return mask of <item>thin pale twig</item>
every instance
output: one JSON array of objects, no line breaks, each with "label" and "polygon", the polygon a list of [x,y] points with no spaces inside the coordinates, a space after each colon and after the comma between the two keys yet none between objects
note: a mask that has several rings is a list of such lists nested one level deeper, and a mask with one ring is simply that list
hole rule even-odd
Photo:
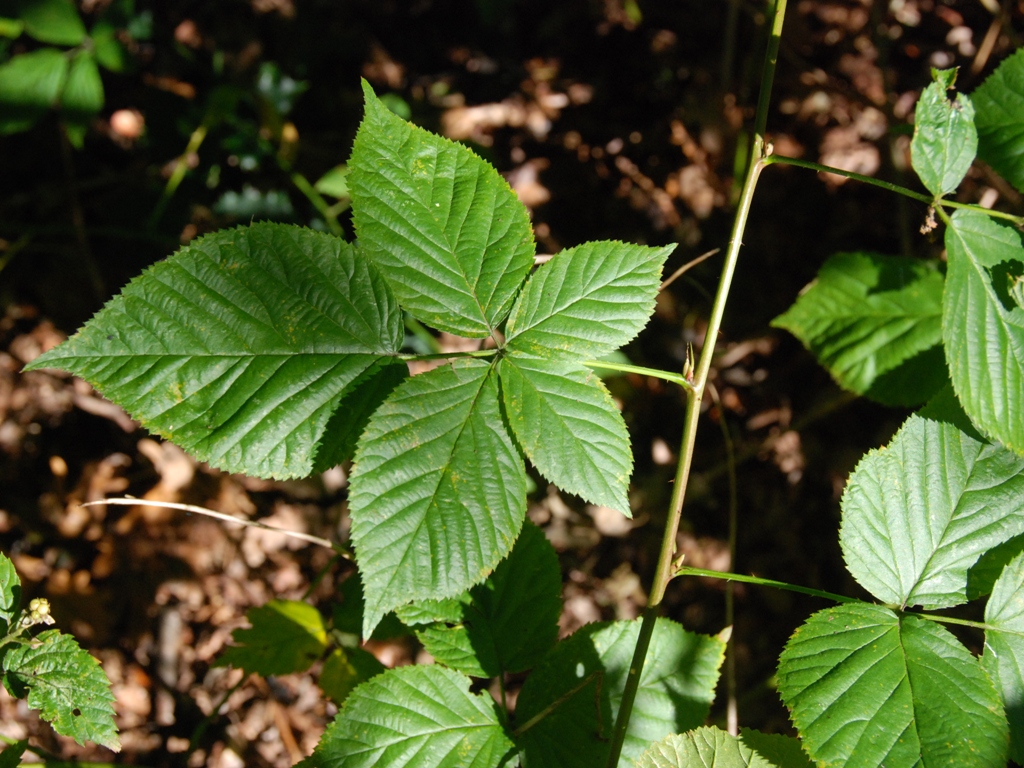
[{"label": "thin pale twig", "polygon": [[697,257],[683,265],[678,269],[660,285],[659,290],[660,292],[670,285],[677,279],[690,269],[696,266],[712,256],[720,252],[721,248],[715,248]]},{"label": "thin pale twig", "polygon": [[127,506],[147,506],[171,509],[200,514],[223,521],[266,530],[292,537],[331,549],[345,557],[349,555],[338,551],[337,547],[329,540],[309,534],[280,528],[260,522],[237,517],[195,505],[170,502],[154,501],[129,497],[124,497],[81,503],[82,507],[104,504],[109,504]]}]

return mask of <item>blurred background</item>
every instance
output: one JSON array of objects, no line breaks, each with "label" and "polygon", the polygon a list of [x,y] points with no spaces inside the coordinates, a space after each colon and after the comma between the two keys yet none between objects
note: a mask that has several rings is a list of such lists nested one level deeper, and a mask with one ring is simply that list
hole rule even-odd
[{"label": "blurred background", "polygon": [[[249,609],[275,597],[312,600],[328,610],[349,570],[321,550],[268,533],[151,507],[78,506],[113,494],[197,504],[330,538],[347,537],[346,466],[303,481],[261,481],[214,471],[148,434],[84,383],[51,372],[20,373],[23,365],[71,334],[136,274],[206,232],[259,220],[287,221],[352,237],[344,166],[362,112],[361,77],[401,116],[468,145],[500,170],[529,209],[542,255],[597,238],[678,246],[666,271],[726,243],[746,154],[766,35],[764,4],[755,0],[565,0],[346,0],[8,0],[0,6],[0,549],[13,559],[29,597],[47,596],[57,622],[101,660],[114,686],[123,753],[69,743],[0,689],[0,736],[32,741],[62,757],[151,766],[289,766],[311,751],[336,709],[310,674],[261,679],[213,663]],[[919,234],[926,207],[858,183],[775,165],[762,175],[711,376],[717,398],[706,400],[679,544],[688,565],[747,573],[862,596],[843,566],[838,545],[839,500],[847,476],[863,452],[886,442],[908,413],[844,394],[793,338],[767,324],[789,306],[831,253],[858,250],[936,258],[942,241]],[[960,67],[957,87],[969,93],[1021,42],[1024,3],[1008,0],[790,0],[768,126],[775,151],[919,188],[908,163],[913,107],[933,68]],[[659,380],[623,375],[606,380],[629,424],[636,466],[631,493],[634,520],[560,493],[535,474],[529,513],[560,552],[564,581],[563,634],[591,621],[634,617],[642,610],[664,521],[682,422],[683,393]],[[740,724],[781,733],[791,728],[772,681],[778,656],[788,636],[822,600],[738,584],[734,630]],[[713,256],[662,292],[649,329],[623,351],[634,364],[680,371],[690,343],[699,349],[722,260]],[[692,631],[717,634],[726,625],[723,582],[689,578],[671,584],[665,611]],[[1019,195],[977,163],[959,196],[1022,213]],[[367,646],[388,667],[424,658],[414,637],[399,635]],[[729,553],[730,450],[736,471],[737,550],[734,563]],[[459,339],[442,336],[442,349],[458,349]],[[721,696],[711,719],[725,719]],[[961,635],[977,651],[982,636]]]}]

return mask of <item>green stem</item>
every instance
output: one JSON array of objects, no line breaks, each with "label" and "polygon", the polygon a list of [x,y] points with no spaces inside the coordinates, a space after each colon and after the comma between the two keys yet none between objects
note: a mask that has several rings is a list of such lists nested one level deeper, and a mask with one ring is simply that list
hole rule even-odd
[{"label": "green stem", "polygon": [[482,350],[461,352],[443,352],[428,354],[399,354],[395,356],[397,359],[405,361],[419,361],[442,360],[458,358],[485,358],[495,356],[499,350],[495,349],[486,349]]},{"label": "green stem", "polygon": [[337,218],[325,200],[304,175],[298,172],[291,172],[290,179],[297,189],[305,196],[324,219],[331,233],[339,237],[343,235],[343,230]]},{"label": "green stem", "polygon": [[962,203],[942,198],[938,199],[880,179],[813,162],[780,155],[772,155],[764,159],[764,165],[781,164],[810,169],[820,172],[834,174],[879,187],[939,208],[963,208],[977,211],[994,218],[999,218],[1011,221],[1018,226],[1024,226],[1024,217],[982,207],[974,204]]},{"label": "green stem", "polygon": [[628,373],[632,373],[657,378],[677,384],[692,391],[693,385],[683,375],[629,364],[623,364],[594,360],[588,360],[583,362],[585,366],[593,369],[610,370]]},{"label": "green stem", "polygon": [[862,603],[858,599],[812,588],[754,576],[750,576],[685,566],[680,566],[674,571],[674,576],[701,576],[735,582],[746,583],[776,588],[822,598],[841,603]]},{"label": "green stem", "polygon": [[927,620],[939,623],[945,623],[971,627],[983,630],[1024,637],[1024,631],[1015,630],[1004,627],[995,626],[985,623],[933,614],[919,613],[910,613],[907,615],[912,615]]},{"label": "green stem", "polygon": [[764,137],[787,0],[774,0],[770,15],[771,29],[762,72],[759,100],[754,122],[754,135],[747,170],[719,283],[708,323],[703,346],[691,387],[685,390],[687,400],[681,445],[669,510],[654,578],[642,620],[637,643],[627,677],[609,748],[608,768],[617,768],[650,642],[667,585],[673,576],[672,565],[687,483],[691,466],[701,402],[725,308],[758,178],[765,162],[765,144]]},{"label": "green stem", "polygon": [[156,227],[173,195],[188,171],[188,161],[191,156],[197,153],[207,135],[209,129],[208,118],[194,130],[184,151],[178,158],[161,196],[149,219],[148,225],[151,229]]}]

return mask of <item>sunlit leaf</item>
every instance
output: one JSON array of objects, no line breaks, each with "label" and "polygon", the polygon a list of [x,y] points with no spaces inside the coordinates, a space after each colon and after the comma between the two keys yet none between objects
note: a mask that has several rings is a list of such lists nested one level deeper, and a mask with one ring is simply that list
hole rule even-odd
[{"label": "sunlit leaf", "polygon": [[216,662],[218,666],[233,666],[262,676],[289,674],[306,670],[322,656],[327,647],[327,633],[322,619],[316,608],[304,602],[285,600],[273,600],[266,604],[250,609],[245,616],[252,627],[235,630],[232,634],[233,646],[227,647]]},{"label": "sunlit leaf", "polygon": [[1010,729],[1010,757],[1017,763],[1024,763],[1024,555],[1018,555],[1004,569],[995,583],[985,611],[985,623],[994,629],[986,630],[984,651],[982,662],[1001,692]]},{"label": "sunlit leaf", "polygon": [[675,249],[675,245],[655,248],[610,241],[589,242],[558,253],[531,276],[511,312],[506,331],[508,349],[512,352],[544,357],[558,356],[579,359],[600,357],[627,343],[643,328],[653,311],[665,259]]},{"label": "sunlit leaf", "polygon": [[1019,233],[979,212],[962,209],[955,212],[945,238],[948,257],[947,282],[943,305],[943,336],[947,361],[954,388],[971,421],[984,433],[1019,453],[1024,453],[1024,311],[1009,295],[1010,286],[1024,275],[1024,250]]},{"label": "sunlit leaf", "polygon": [[842,499],[843,520],[839,539],[848,568],[861,585],[884,603],[940,608],[965,603],[969,569],[984,551],[1024,531],[1024,459],[997,445],[978,442],[949,423],[932,421],[916,415],[910,417],[888,446],[868,453],[852,473]]},{"label": "sunlit leaf", "polygon": [[1024,50],[1018,50],[1003,61],[1000,65],[970,96],[976,110],[975,123],[978,133],[978,155],[1019,190],[1024,192]]},{"label": "sunlit leaf", "polygon": [[353,202],[353,217],[359,242],[378,265],[406,310],[432,327],[467,337],[485,337],[503,320],[533,261],[534,245],[528,212],[496,170],[464,147],[412,125],[393,114],[364,82],[366,113],[356,137],[350,161],[348,183]]},{"label": "sunlit leaf", "polygon": [[514,747],[501,725],[493,701],[488,693],[469,693],[470,679],[440,666],[408,666],[387,671],[356,688],[347,699],[344,707],[326,731],[307,764],[312,768],[370,768],[375,765],[390,768],[497,768]]},{"label": "sunlit leaf", "polygon": [[674,734],[650,746],[636,762],[636,768],[783,768],[777,764],[769,761],[743,743],[739,739],[716,727],[702,727],[683,734]]},{"label": "sunlit leaf", "polygon": [[628,433],[621,414],[596,373],[574,362],[517,355],[510,355],[501,361],[499,370],[506,413],[516,439],[538,471],[565,491],[576,494],[594,504],[610,507],[631,516],[627,492],[633,463]]},{"label": "sunlit leaf", "polygon": [[[556,646],[526,680],[516,706],[516,727],[523,733],[519,740],[523,768],[561,768],[565,766],[601,766],[606,764],[610,738],[639,632],[640,620],[586,625]],[[706,717],[714,694],[725,646],[719,639],[685,632],[680,625],[667,619],[658,619],[650,644],[619,764],[621,768],[631,765],[653,741],[700,726]]]},{"label": "sunlit leaf", "polygon": [[19,578],[12,561],[0,552],[0,636],[5,635],[13,618],[17,615],[20,605],[21,587]]},{"label": "sunlit leaf", "polygon": [[117,751],[120,747],[113,716],[113,697],[109,682],[96,659],[80,648],[74,637],[48,629],[31,640],[11,646],[3,659],[3,683],[9,692],[19,698],[27,698],[29,706],[40,711],[41,717],[51,723],[56,733],[73,738],[80,744],[91,741]]},{"label": "sunlit leaf", "polygon": [[953,88],[956,77],[956,69],[941,71],[933,70],[934,82],[925,88],[915,108],[915,125],[911,148],[912,165],[927,189],[938,197],[954,191],[962,180],[974,159],[978,144],[978,136],[974,124],[974,106],[965,94],[957,94],[955,101],[948,100],[946,92]]},{"label": "sunlit leaf", "polygon": [[137,277],[71,339],[33,361],[30,368],[57,367],[81,376],[151,430],[172,441],[199,458],[221,468],[259,476],[292,477],[310,474],[328,422],[348,387],[375,364],[394,354],[401,344],[401,314],[391,293],[372,265],[343,240],[288,225],[257,224],[250,227],[221,231],[201,238]]},{"label": "sunlit leaf", "polygon": [[[861,252],[838,254],[831,257],[789,310],[772,321],[772,325],[790,331],[807,347],[844,388],[891,405],[914,405],[925,401],[940,388],[947,378],[940,347],[942,338],[941,321],[944,278],[934,264],[917,259]],[[934,364],[923,368],[919,375],[899,376],[901,367],[914,367],[915,359],[922,356]]]},{"label": "sunlit leaf", "polygon": [[1009,735],[1000,697],[981,665],[953,635],[937,624],[912,615],[901,616],[882,606],[851,603],[817,612],[791,637],[780,659],[778,678],[780,693],[803,740],[805,750],[820,764],[860,766],[913,766],[946,765],[983,768],[1006,765]]},{"label": "sunlit leaf", "polygon": [[400,385],[370,419],[356,455],[349,495],[352,535],[366,599],[363,634],[367,638],[385,613],[414,600],[453,597],[485,579],[511,549],[525,517],[525,469],[521,457],[502,426],[496,370],[490,362],[464,359],[412,378]]}]

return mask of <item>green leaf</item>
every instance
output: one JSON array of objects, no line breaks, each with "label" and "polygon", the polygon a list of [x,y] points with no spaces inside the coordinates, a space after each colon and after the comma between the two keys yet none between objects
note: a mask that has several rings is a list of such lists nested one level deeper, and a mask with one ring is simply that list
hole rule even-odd
[{"label": "green leaf", "polygon": [[384,666],[369,652],[361,648],[336,648],[325,660],[318,682],[324,693],[340,706],[358,685],[385,671]]},{"label": "green leaf", "polygon": [[814,768],[814,765],[802,748],[802,744],[798,739],[780,734],[769,734],[748,728],[741,728],[739,738],[743,744],[780,768]]},{"label": "green leaf", "polygon": [[[71,62],[68,77],[61,96],[62,113],[68,122],[82,128],[82,136],[90,120],[102,109],[104,102],[104,93],[99,71],[94,56],[88,51],[82,50],[75,55]],[[79,141],[76,146],[82,146]]]},{"label": "green leaf", "polygon": [[85,28],[73,0],[19,0],[20,11],[19,16],[24,25],[25,33],[42,42],[57,45],[73,46],[81,44],[86,36]]},{"label": "green leaf", "polygon": [[[939,389],[947,378],[941,351],[942,332],[941,323],[944,277],[932,263],[910,258],[860,252],[838,254],[831,257],[789,310],[772,321],[772,326],[786,329],[795,335],[844,388],[891,405],[914,405],[925,401]],[[915,367],[914,362],[924,354],[937,365],[927,366],[915,376],[900,376],[900,369]]]},{"label": "green leaf", "polygon": [[963,409],[953,389],[951,382],[948,382],[931,398],[925,406],[918,411],[918,415],[929,420],[951,424],[978,442],[990,442],[978,432]]},{"label": "green leaf", "polygon": [[966,174],[977,152],[978,135],[974,125],[974,106],[965,94],[957,94],[955,102],[947,99],[946,92],[953,88],[957,70],[933,71],[934,82],[924,90],[915,110],[915,125],[911,148],[912,165],[926,187],[937,198],[955,190]]},{"label": "green leaf", "polygon": [[366,113],[353,145],[348,181],[353,203],[353,218],[359,242],[382,270],[405,309],[424,322],[443,331],[474,338],[487,336],[506,316],[513,299],[533,262],[534,241],[527,211],[497,171],[466,148],[414,126],[394,115],[374,94],[365,80]]},{"label": "green leaf", "polygon": [[408,368],[405,362],[387,360],[370,368],[345,390],[341,404],[325,426],[323,441],[315,457],[314,472],[320,472],[348,461],[354,456],[357,444],[373,413],[408,375]]},{"label": "green leaf", "polygon": [[935,623],[907,614],[900,616],[881,606],[850,603],[818,612],[792,635],[782,655],[778,671],[779,691],[803,739],[804,748],[818,764],[862,766],[914,766],[951,765],[982,768],[1007,764],[1008,732],[999,695],[980,663],[946,630]]},{"label": "green leaf", "polygon": [[348,199],[350,196],[350,192],[347,179],[348,173],[348,169],[346,165],[340,165],[331,169],[326,173],[314,184],[314,188],[320,193],[341,199]]},{"label": "green leaf", "polygon": [[636,768],[779,768],[777,764],[769,761],[744,744],[737,738],[715,727],[701,727],[681,735],[673,734],[650,746],[636,762]]},{"label": "green leaf", "polygon": [[415,600],[453,597],[486,578],[512,547],[525,517],[525,465],[502,425],[496,372],[492,363],[473,359],[462,359],[412,378],[400,385],[370,419],[355,458],[349,497],[352,538],[366,597],[363,636],[368,637],[384,613]]},{"label": "green leaf", "polygon": [[1024,667],[1024,555],[1019,555],[1005,567],[995,584],[985,610],[985,623],[994,628],[986,631],[982,663],[1001,692],[1010,730],[1010,757],[1017,763],[1024,762]]},{"label": "green leaf", "polygon": [[19,19],[15,19],[4,17],[0,17],[0,37],[15,39],[21,35],[25,25]]},{"label": "green leaf", "polygon": [[1024,50],[1019,50],[1004,60],[996,70],[972,93],[971,98],[976,110],[975,123],[978,134],[978,155],[1020,191],[1024,191]]},{"label": "green leaf", "polygon": [[510,352],[544,357],[569,356],[579,359],[600,357],[618,348],[634,338],[645,325],[653,311],[664,261],[676,246],[648,247],[612,241],[588,242],[560,252],[533,273],[514,305],[506,329],[507,347]]},{"label": "green leaf", "polygon": [[613,508],[631,518],[627,491],[633,466],[629,436],[621,414],[597,374],[575,362],[515,355],[503,358],[499,367],[504,405],[513,433],[529,459],[543,476],[563,489],[592,503]]},{"label": "green leaf", "polygon": [[4,658],[3,684],[11,694],[19,698],[27,698],[29,706],[40,711],[42,717],[51,723],[56,733],[74,738],[80,745],[89,740],[118,752],[120,747],[113,718],[114,697],[110,690],[110,684],[96,659],[79,647],[74,637],[52,630],[46,630],[30,641],[10,646]]},{"label": "green leaf", "polygon": [[251,227],[220,231],[199,239],[134,280],[71,339],[35,360],[28,368],[57,367],[81,376],[147,427],[203,460],[225,470],[260,476],[291,477],[310,475],[330,418],[348,386],[379,361],[396,353],[401,343],[401,311],[376,269],[349,245],[329,235],[281,224],[256,224]]},{"label": "green leaf", "polygon": [[111,71],[117,73],[125,72],[129,68],[131,61],[126,50],[117,37],[117,29],[110,23],[102,20],[95,23],[90,31],[93,49],[97,62],[102,66]]},{"label": "green leaf", "polygon": [[[641,620],[588,624],[556,646],[526,680],[516,704],[516,721],[522,735],[519,741],[523,768],[604,765],[607,760],[608,746],[639,631]],[[688,633],[674,621],[659,618],[652,637],[619,765],[630,767],[650,744],[670,734],[699,727],[707,716],[714,694],[725,645],[715,638]]]},{"label": "green leaf", "polygon": [[17,768],[21,763],[21,759],[28,747],[28,739],[23,739],[7,746],[0,754],[0,768]]},{"label": "green leaf", "polygon": [[561,607],[561,572],[556,553],[542,531],[527,520],[509,556],[498,565],[487,580],[455,599],[415,603],[398,611],[399,617],[410,626],[422,624],[416,628],[417,636],[437,662],[474,677],[492,677],[525,671],[535,666],[540,659],[556,642]]},{"label": "green leaf", "polygon": [[998,446],[978,442],[948,423],[937,422],[911,415],[888,446],[868,453],[853,472],[842,499],[843,519],[839,538],[848,568],[857,581],[882,602],[901,605],[920,605],[933,609],[965,603],[969,569],[984,551],[1024,531],[1024,459]]},{"label": "green leaf", "polygon": [[61,52],[52,48],[45,48],[16,56],[0,66],[0,134],[9,134],[29,129],[53,106],[57,103],[66,79],[69,65],[67,57]]},{"label": "green leaf", "polygon": [[216,662],[216,666],[235,666],[250,674],[279,675],[305,671],[322,656],[327,647],[327,633],[321,616],[316,608],[303,602],[286,600],[273,600],[264,605],[250,609],[245,615],[252,628],[237,629],[231,634],[235,645],[227,647]]},{"label": "green leaf", "polygon": [[357,687],[348,698],[343,709],[327,729],[309,761],[311,768],[369,768],[374,765],[392,768],[497,768],[514,748],[500,723],[494,703],[489,694],[471,694],[469,678],[439,666],[407,666],[386,672]]},{"label": "green leaf", "polygon": [[945,238],[948,257],[947,283],[943,305],[943,335],[947,361],[954,388],[971,421],[984,433],[1019,453],[1024,453],[1024,311],[1008,297],[1008,282],[1024,272],[1024,252],[1019,234],[1011,228],[997,224],[983,213],[962,209],[955,212]]},{"label": "green leaf", "polygon": [[21,596],[21,583],[12,561],[0,552],[0,636],[6,635],[14,617],[18,614]]}]

